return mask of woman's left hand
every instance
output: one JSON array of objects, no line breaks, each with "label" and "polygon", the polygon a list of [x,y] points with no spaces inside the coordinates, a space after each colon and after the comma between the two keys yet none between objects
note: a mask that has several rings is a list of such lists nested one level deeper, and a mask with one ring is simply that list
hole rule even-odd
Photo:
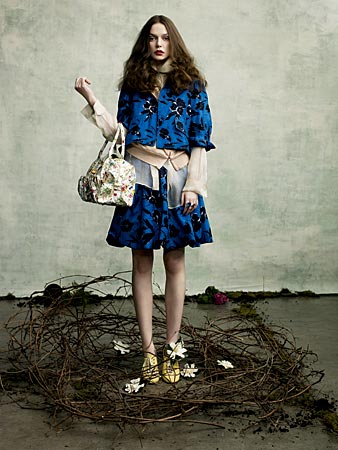
[{"label": "woman's left hand", "polygon": [[186,215],[192,213],[196,208],[198,204],[198,196],[195,192],[187,191],[186,192],[182,192],[181,201],[181,205],[184,206],[183,214]]}]

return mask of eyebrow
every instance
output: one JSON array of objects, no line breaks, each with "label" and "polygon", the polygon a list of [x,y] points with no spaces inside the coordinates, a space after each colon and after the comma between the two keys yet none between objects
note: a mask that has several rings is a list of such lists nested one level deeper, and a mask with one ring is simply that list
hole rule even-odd
[{"label": "eyebrow", "polygon": [[161,34],[163,35],[158,35],[151,33],[149,33],[149,36],[154,37],[160,37],[169,36],[169,34],[167,33]]}]

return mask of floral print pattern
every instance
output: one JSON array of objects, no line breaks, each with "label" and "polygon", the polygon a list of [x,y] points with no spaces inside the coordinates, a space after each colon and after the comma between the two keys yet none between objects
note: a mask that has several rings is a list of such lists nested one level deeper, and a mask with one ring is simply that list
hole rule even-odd
[{"label": "floral print pattern", "polygon": [[[78,184],[78,192],[83,201],[96,203],[104,205],[108,205],[131,206],[133,202],[133,198],[135,190],[136,176],[135,167],[121,157],[117,157],[114,150],[110,156],[110,153],[102,155],[109,141],[105,141],[104,145],[100,150],[98,156],[89,168],[85,176],[80,177]],[[115,143],[120,132],[122,133],[122,154],[124,154],[124,133],[119,126],[115,139],[109,152],[115,149]]]},{"label": "floral print pattern", "polygon": [[212,128],[210,109],[206,89],[199,89],[196,82],[191,89],[186,89],[178,94],[173,93],[169,86],[165,86],[160,92],[158,100],[150,93],[131,92],[123,90],[120,92],[117,118],[128,130],[126,145],[134,143],[170,149],[183,150],[190,154],[192,147],[203,147],[207,150],[215,148],[210,139]]},{"label": "floral print pattern", "polygon": [[[189,156],[193,147],[204,147],[207,151],[215,147],[210,140],[212,126],[207,94],[205,89],[200,89],[196,83],[191,89],[184,90],[178,95],[173,92],[168,85],[161,89],[158,99],[149,93],[121,91],[119,99],[117,120],[127,128],[126,145],[138,143],[164,149],[184,150]],[[119,247],[125,246],[136,249],[158,249],[162,247],[167,251],[188,246],[197,247],[205,243],[211,243],[213,239],[205,207],[203,197],[198,194],[198,206],[191,214],[183,215],[184,207],[168,208],[168,193],[167,170],[163,166],[159,171],[159,191],[143,185],[136,183],[134,199],[132,205],[128,208],[117,206],[112,221],[107,237],[108,244]]]},{"label": "floral print pattern", "polygon": [[116,207],[113,219],[107,237],[108,244],[119,247],[127,246],[136,249],[158,249],[162,247],[167,251],[187,246],[198,247],[202,244],[212,242],[212,235],[203,199],[199,194],[198,199],[198,206],[192,214],[183,215],[183,205],[169,210],[167,198],[167,171],[163,166],[160,170],[160,188],[158,192],[148,187],[137,184],[132,206],[128,208]]}]

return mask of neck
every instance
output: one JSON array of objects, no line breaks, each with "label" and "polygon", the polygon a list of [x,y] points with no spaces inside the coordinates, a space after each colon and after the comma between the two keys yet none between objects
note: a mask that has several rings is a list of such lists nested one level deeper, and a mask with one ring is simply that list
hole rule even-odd
[{"label": "neck", "polygon": [[159,61],[161,62],[156,61],[152,61],[152,63],[151,64],[154,70],[159,73],[166,74],[172,70],[171,63],[172,62],[170,58],[168,58],[164,61]]}]

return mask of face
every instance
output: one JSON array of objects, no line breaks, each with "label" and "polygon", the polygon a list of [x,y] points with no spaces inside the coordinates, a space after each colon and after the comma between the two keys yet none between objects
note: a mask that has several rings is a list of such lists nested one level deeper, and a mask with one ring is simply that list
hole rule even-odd
[{"label": "face", "polygon": [[170,55],[170,43],[168,34],[165,26],[161,23],[156,23],[151,26],[149,37],[149,49],[151,58],[157,63],[159,64],[165,61]]}]

